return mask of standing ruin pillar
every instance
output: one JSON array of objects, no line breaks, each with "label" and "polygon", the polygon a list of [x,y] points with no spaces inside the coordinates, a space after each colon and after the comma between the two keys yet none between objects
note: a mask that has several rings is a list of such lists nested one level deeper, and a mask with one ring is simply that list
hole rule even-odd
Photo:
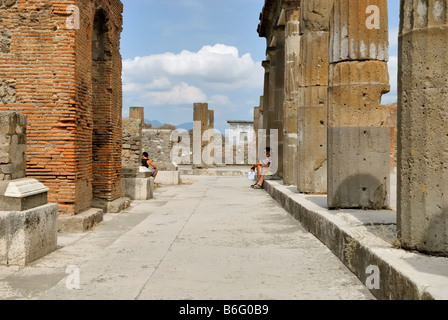
[{"label": "standing ruin pillar", "polygon": [[299,92],[298,82],[299,74],[300,38],[300,0],[289,4],[289,7],[285,9],[286,26],[285,33],[285,67],[284,100],[284,114],[283,125],[284,129],[283,152],[283,181],[285,185],[297,185],[297,170],[296,166],[297,158],[297,119]]},{"label": "standing ruin pillar", "polygon": [[144,107],[130,107],[129,110],[129,119],[136,119],[140,120],[142,125],[144,124]]},{"label": "standing ruin pillar", "polygon": [[[276,51],[275,47],[269,47],[267,51],[268,53],[270,63],[269,64],[269,79],[268,94],[268,98],[266,126],[267,132],[267,139],[268,139],[266,143],[267,147],[271,147],[273,144],[271,140],[271,130],[277,129],[275,120],[276,116],[275,111],[275,97],[276,99],[275,90],[275,82],[277,65],[276,64]],[[278,155],[273,155],[274,159],[278,159]]]},{"label": "standing ruin pillar", "polygon": [[390,146],[390,127],[386,127],[388,108],[381,105],[381,97],[390,90],[387,64],[388,58],[388,17],[386,0],[369,0],[368,2],[356,0],[334,0],[334,13],[331,21],[328,126],[328,205],[330,209],[345,208],[383,209],[389,206]]},{"label": "standing ruin pillar", "polygon": [[277,161],[278,165],[277,170],[277,175],[282,178],[284,177],[283,166],[283,154],[284,132],[284,123],[283,125],[284,117],[284,100],[285,68],[285,25],[279,25],[274,28],[274,32],[276,47],[276,62],[275,81],[274,124],[274,129],[278,129],[278,139],[277,143],[278,147],[277,156]]},{"label": "standing ruin pillar", "polygon": [[299,71],[300,96],[298,110],[298,136],[297,187],[299,192],[306,193],[325,194],[327,190],[327,119],[328,85],[329,25],[333,0],[301,0],[301,37]]},{"label": "standing ruin pillar", "polygon": [[448,255],[448,128],[447,124],[448,114],[448,93],[447,89],[448,77],[448,35],[447,0],[422,1],[410,0],[401,0],[401,12],[399,40],[398,101],[398,191],[397,197],[398,235],[404,248],[435,254]]},{"label": "standing ruin pillar", "polygon": [[193,139],[193,168],[201,168],[206,167],[202,158],[202,152],[207,145],[207,141],[203,141],[202,137],[204,136],[205,131],[209,129],[209,117],[210,117],[207,103],[194,103],[193,124],[194,125],[193,132],[194,130]]},{"label": "standing ruin pillar", "polygon": [[[270,60],[266,60],[262,62],[262,65],[265,71],[264,82],[264,86],[262,99],[263,103],[263,129],[267,129],[268,128],[269,108],[269,87],[270,81],[269,83],[270,75]],[[269,134],[269,132],[266,133]]]}]

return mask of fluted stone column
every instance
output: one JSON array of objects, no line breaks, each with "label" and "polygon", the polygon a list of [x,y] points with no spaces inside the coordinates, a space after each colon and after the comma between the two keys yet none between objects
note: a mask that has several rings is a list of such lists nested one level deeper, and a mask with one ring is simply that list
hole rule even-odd
[{"label": "fluted stone column", "polygon": [[[275,47],[268,47],[267,51],[269,58],[270,63],[269,66],[269,76],[268,97],[267,114],[266,125],[267,135],[267,139],[266,145],[270,148],[273,144],[271,140],[271,130],[277,129],[276,114],[275,105],[276,107],[276,72],[277,68],[276,59],[276,52],[277,52]],[[278,154],[273,156],[278,159]]]},{"label": "fluted stone column", "polygon": [[301,0],[301,45],[299,78],[300,94],[298,113],[298,136],[297,187],[299,192],[304,193],[325,194],[327,190],[327,106],[329,37],[330,16],[333,0]]},{"label": "fluted stone column", "polygon": [[276,60],[275,67],[276,65],[275,78],[275,112],[274,129],[278,129],[278,164],[277,175],[283,179],[283,153],[284,131],[284,110],[283,112],[284,103],[285,68],[285,25],[279,25],[274,28],[274,32],[276,44]]},{"label": "fluted stone column", "polygon": [[283,152],[283,181],[285,185],[297,185],[297,119],[299,92],[298,80],[299,76],[300,37],[300,1],[296,1],[295,6],[290,7],[285,10],[286,21],[285,38],[285,62],[284,105],[284,115],[283,125],[284,129]]},{"label": "fluted stone column", "polygon": [[381,209],[389,206],[390,145],[390,127],[386,126],[389,109],[380,104],[382,95],[389,91],[389,79],[387,66],[388,56],[388,17],[386,0],[371,0],[367,1],[351,0],[334,0],[334,12],[331,22],[329,86],[328,125],[328,208],[350,208]]},{"label": "fluted stone column", "polygon": [[399,37],[398,114],[398,183],[397,208],[399,237],[404,248],[422,251],[432,254],[448,255],[448,107],[447,103],[448,97],[448,25],[446,0],[423,1],[411,0],[401,0],[401,16]]},{"label": "fluted stone column", "polygon": [[[268,124],[269,100],[269,87],[270,83],[269,79],[270,79],[270,60],[266,60],[262,62],[262,65],[265,71],[264,80],[264,86],[262,99],[263,103],[263,129],[267,129],[268,128]],[[266,133],[269,134],[269,132]]]}]

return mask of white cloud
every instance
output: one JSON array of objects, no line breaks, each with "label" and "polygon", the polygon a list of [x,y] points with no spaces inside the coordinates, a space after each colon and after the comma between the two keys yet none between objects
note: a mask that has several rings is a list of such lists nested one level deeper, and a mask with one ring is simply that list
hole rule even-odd
[{"label": "white cloud", "polygon": [[228,96],[224,95],[214,95],[210,98],[209,102],[210,104],[217,105],[226,105],[230,103],[230,100]]},{"label": "white cloud", "polygon": [[192,104],[199,101],[205,101],[207,98],[205,94],[199,89],[184,82],[182,82],[178,85],[176,85],[167,91],[150,91],[142,94],[142,100],[147,102],[147,106],[148,105],[158,106],[169,105]]},{"label": "white cloud", "polygon": [[197,52],[192,52],[185,50],[178,54],[170,53],[159,54],[142,57],[137,57],[131,60],[125,60],[123,63],[123,79],[124,85],[127,90],[145,86],[158,78],[164,79],[170,79],[171,82],[176,83],[175,79],[190,83],[196,83],[202,87],[217,90],[232,90],[244,88],[258,88],[262,86],[264,72],[260,63],[253,61],[250,54],[245,54],[240,56],[237,48],[221,44],[217,44],[213,46],[204,46]]}]

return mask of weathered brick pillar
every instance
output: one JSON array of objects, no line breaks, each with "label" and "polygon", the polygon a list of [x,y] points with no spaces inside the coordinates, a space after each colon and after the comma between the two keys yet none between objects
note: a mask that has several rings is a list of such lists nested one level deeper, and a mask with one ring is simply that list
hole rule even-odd
[{"label": "weathered brick pillar", "polygon": [[193,168],[202,168],[206,166],[202,158],[202,152],[207,145],[207,141],[202,141],[205,131],[209,129],[209,112],[207,103],[194,103],[194,108],[193,119],[194,123],[193,148]]},{"label": "weathered brick pillar", "polygon": [[286,68],[285,72],[284,95],[284,115],[283,125],[284,129],[283,152],[283,181],[285,185],[297,185],[297,179],[297,117],[299,98],[299,89],[298,85],[299,71],[300,41],[300,1],[292,2],[285,12],[286,19],[285,36],[285,62]]},{"label": "weathered brick pillar", "polygon": [[399,39],[399,54],[398,99],[398,185],[397,206],[399,238],[403,247],[434,254],[448,255],[448,108],[447,102],[448,98],[448,49],[447,42],[448,36],[447,1],[429,1],[401,0],[401,15]]},{"label": "weathered brick pillar", "polygon": [[50,189],[47,200],[58,204],[59,213],[73,215],[84,212],[91,207],[93,198],[114,201],[122,196],[121,175],[122,65],[120,50],[120,38],[122,27],[122,14],[123,6],[120,0],[20,1],[0,1],[0,109],[28,114],[27,153],[27,176],[42,182]]},{"label": "weathered brick pillar", "polygon": [[299,69],[300,102],[298,108],[298,136],[297,187],[299,192],[323,194],[327,192],[327,101],[328,78],[329,32],[330,16],[333,0],[301,0],[301,47]]},{"label": "weathered brick pillar", "polygon": [[389,79],[387,66],[388,56],[388,17],[386,0],[371,0],[367,1],[351,0],[334,0],[334,12],[331,23],[328,125],[328,208],[352,208],[381,209],[389,206],[390,144],[390,127],[385,125],[390,110],[380,104],[382,95],[389,91]]}]

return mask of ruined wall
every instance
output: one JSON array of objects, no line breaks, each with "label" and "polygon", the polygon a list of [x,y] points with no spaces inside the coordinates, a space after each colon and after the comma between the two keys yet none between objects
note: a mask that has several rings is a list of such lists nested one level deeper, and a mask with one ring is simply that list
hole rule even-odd
[{"label": "ruined wall", "polygon": [[123,119],[122,122],[123,133],[122,134],[122,167],[137,167],[141,166],[142,150],[142,121],[138,119]]},{"label": "ruined wall", "polygon": [[0,181],[24,178],[26,174],[25,170],[26,168],[25,158],[26,144],[26,115],[20,114],[13,112],[0,112]]},{"label": "ruined wall", "polygon": [[[4,1],[0,9],[0,91],[0,110],[17,111],[28,115],[27,175],[40,181],[50,188],[49,202],[58,202],[60,213],[75,214],[89,208],[93,196],[113,200],[121,196],[121,95],[121,57],[119,51],[120,36],[122,25],[122,5],[120,0],[89,0],[55,1],[30,0],[26,1]],[[75,12],[66,9],[68,5],[75,5],[79,10],[79,30],[69,23]]]},{"label": "ruined wall", "polygon": [[171,151],[175,142],[171,142],[171,135],[174,130],[162,129],[142,129],[142,152],[148,152],[150,158],[157,166],[160,171],[171,171],[175,169],[174,165],[172,164],[171,157]]}]

